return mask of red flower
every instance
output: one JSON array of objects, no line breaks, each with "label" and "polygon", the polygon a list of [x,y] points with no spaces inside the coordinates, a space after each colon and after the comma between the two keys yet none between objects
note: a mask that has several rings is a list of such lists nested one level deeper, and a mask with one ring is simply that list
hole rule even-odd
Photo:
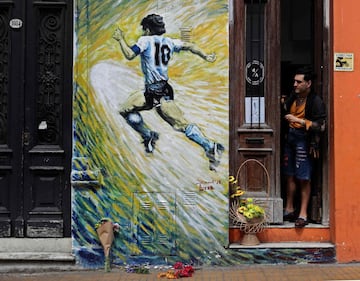
[{"label": "red flower", "polygon": [[176,262],[173,267],[175,268],[173,269],[182,269],[184,266],[182,262]]},{"label": "red flower", "polygon": [[180,262],[176,262],[178,263],[175,263],[174,267],[176,270],[175,275],[179,277],[192,277],[192,274],[194,271],[193,267],[190,265],[184,265],[184,264]]}]

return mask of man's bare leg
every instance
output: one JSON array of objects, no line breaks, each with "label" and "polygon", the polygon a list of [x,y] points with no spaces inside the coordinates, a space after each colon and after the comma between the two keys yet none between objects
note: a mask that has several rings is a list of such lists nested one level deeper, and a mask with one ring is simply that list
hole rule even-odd
[{"label": "man's bare leg", "polygon": [[299,216],[305,219],[307,219],[307,212],[308,204],[310,199],[311,191],[311,184],[309,180],[300,180],[301,196],[301,206]]}]

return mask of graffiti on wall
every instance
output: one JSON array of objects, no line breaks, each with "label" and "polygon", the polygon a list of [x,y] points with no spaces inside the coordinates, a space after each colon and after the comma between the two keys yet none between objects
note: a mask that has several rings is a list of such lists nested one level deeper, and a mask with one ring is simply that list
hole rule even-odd
[{"label": "graffiti on wall", "polygon": [[87,266],[100,266],[103,262],[103,253],[94,225],[102,218],[107,217],[121,226],[112,245],[112,261],[117,264],[146,261],[155,264],[173,261],[195,261],[199,263],[221,263],[221,253],[228,240],[228,90],[228,6],[225,0],[198,1],[111,1],[77,0],[75,21],[74,110],[74,142],[72,179],[73,183],[73,211],[72,218],[74,251],[78,261]]}]

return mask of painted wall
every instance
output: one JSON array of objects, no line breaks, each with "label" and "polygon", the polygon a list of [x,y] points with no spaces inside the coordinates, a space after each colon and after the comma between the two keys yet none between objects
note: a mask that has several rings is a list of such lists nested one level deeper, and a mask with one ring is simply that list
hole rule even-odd
[{"label": "painted wall", "polygon": [[[242,249],[235,251],[224,249],[228,242],[228,95],[228,53],[229,47],[228,36],[229,8],[226,0],[206,0],[112,1],[77,0],[75,20],[74,90],[74,140],[72,182],[72,224],[73,247],[77,262],[86,267],[103,267],[104,255],[95,228],[96,223],[103,217],[107,217],[120,225],[120,232],[115,235],[111,256],[114,264],[143,263],[159,264],[183,261],[199,264],[224,265],[247,263],[274,263],[333,262],[335,253],[332,249]],[[164,17],[168,36],[196,43],[205,53],[216,52],[216,62],[210,63],[189,52],[176,53],[169,64],[169,81],[175,92],[175,101],[189,123],[196,125],[207,139],[221,143],[225,148],[220,164],[215,170],[209,170],[209,159],[203,147],[194,141],[183,131],[176,130],[153,109],[141,113],[148,127],[159,134],[153,153],[146,152],[142,137],[130,126],[119,112],[134,94],[143,98],[144,86],[144,75],[141,69],[139,56],[129,62],[120,49],[119,43],[112,38],[118,25],[123,31],[129,45],[135,44],[142,33],[140,22],[147,14],[156,13]],[[349,173],[356,168],[356,130],[349,121],[356,117],[356,107],[359,97],[356,83],[351,83],[355,77],[358,65],[355,60],[355,72],[334,72],[334,124],[330,124],[330,130],[334,130],[334,189],[331,193],[333,213],[331,217],[332,241],[336,241],[338,261],[344,262],[358,259],[359,242],[352,238],[353,229],[357,233],[358,201],[352,196],[358,180]],[[337,1],[334,8],[334,51],[357,53],[358,39],[349,35],[352,26],[358,24],[355,14]],[[277,236],[269,235],[269,230],[262,234],[263,240],[270,242],[287,236],[282,232]],[[320,232],[318,241],[330,240]],[[315,241],[312,235],[308,240],[302,236],[297,240]],[[349,206],[350,214],[343,206]]]},{"label": "painted wall", "polygon": [[[73,247],[78,262],[85,266],[97,267],[103,265],[103,252],[96,233],[95,224],[104,216],[120,224],[120,232],[116,234],[112,249],[113,263],[120,264],[147,261],[154,264],[174,260],[216,264],[227,263],[220,258],[228,241],[228,94],[228,0],[194,1],[168,0],[150,1],[133,0],[113,1],[77,0],[75,23],[75,60],[74,127],[72,223]],[[208,62],[189,52],[176,53],[169,64],[169,82],[175,91],[175,102],[189,124],[196,124],[204,139],[222,144],[225,149],[221,161],[216,170],[209,169],[209,159],[203,147],[182,131],[176,130],[160,117],[155,109],[140,112],[149,129],[160,134],[153,153],[146,152],[142,137],[133,129],[118,112],[135,93],[143,99],[144,81],[139,56],[130,61],[126,59],[120,49],[119,43],[112,38],[117,25],[122,29],[129,45],[135,44],[142,33],[140,22],[146,15],[154,13],[163,16],[166,26],[167,36],[193,42],[207,53],[215,52],[217,58],[215,62]]]},{"label": "painted wall", "polygon": [[354,53],[354,70],[349,72],[341,71],[334,71],[334,83],[333,104],[334,114],[332,127],[334,134],[333,144],[334,146],[334,158],[333,178],[334,192],[332,195],[333,213],[331,221],[334,239],[336,245],[337,259],[340,262],[360,261],[360,241],[358,238],[360,231],[360,197],[357,196],[360,183],[360,167],[359,163],[360,157],[360,151],[358,147],[360,136],[360,129],[358,125],[360,102],[360,86],[358,82],[360,75],[360,38],[358,35],[358,29],[360,25],[360,19],[357,12],[360,8],[360,2],[351,0],[333,0],[333,23],[334,31],[333,35],[334,45],[334,53]]}]

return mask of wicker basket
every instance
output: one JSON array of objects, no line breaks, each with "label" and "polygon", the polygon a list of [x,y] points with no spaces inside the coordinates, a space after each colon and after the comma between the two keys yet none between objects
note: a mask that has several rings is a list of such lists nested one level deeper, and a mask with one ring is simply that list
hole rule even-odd
[{"label": "wicker basket", "polygon": [[[260,244],[260,242],[257,237],[256,234],[264,230],[264,228],[268,225],[268,221],[266,213],[264,217],[254,218],[250,220],[245,218],[243,215],[238,212],[239,204],[237,200],[231,204],[229,216],[232,221],[234,225],[239,227],[240,230],[244,232],[244,236],[240,242],[243,245],[252,246]],[[240,172],[243,167],[250,162],[257,163],[263,170],[266,176],[267,182],[267,196],[269,196],[270,188],[270,179],[269,174],[266,168],[263,163],[262,163],[256,159],[248,159],[242,163],[238,169],[236,176],[236,180],[238,180]],[[254,198],[254,203],[261,206],[266,210],[268,209],[267,203],[261,202],[256,202],[256,198]]]}]

